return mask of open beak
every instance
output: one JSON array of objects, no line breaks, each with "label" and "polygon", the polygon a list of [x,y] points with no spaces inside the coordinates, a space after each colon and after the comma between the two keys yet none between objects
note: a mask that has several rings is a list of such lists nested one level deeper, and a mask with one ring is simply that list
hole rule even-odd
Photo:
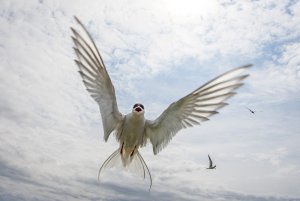
[{"label": "open beak", "polygon": [[143,110],[139,107],[138,107],[136,108],[135,109],[136,112],[141,112]]}]

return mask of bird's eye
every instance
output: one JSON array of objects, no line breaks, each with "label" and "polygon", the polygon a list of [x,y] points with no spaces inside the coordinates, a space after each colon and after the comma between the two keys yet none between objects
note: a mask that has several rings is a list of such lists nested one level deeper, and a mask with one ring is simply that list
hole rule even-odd
[{"label": "bird's eye", "polygon": [[144,107],[141,103],[140,106],[143,110],[144,108]]},{"label": "bird's eye", "polygon": [[135,108],[139,106],[139,104],[134,104],[133,108]]}]

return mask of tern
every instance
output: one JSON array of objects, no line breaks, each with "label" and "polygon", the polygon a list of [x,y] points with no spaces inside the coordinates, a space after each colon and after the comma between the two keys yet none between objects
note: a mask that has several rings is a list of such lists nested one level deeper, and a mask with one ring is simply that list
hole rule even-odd
[{"label": "tern", "polygon": [[249,111],[250,112],[253,114],[255,114],[256,111],[249,109],[251,108],[246,107]]},{"label": "tern", "polygon": [[205,169],[215,169],[216,167],[216,165],[213,165],[213,163],[209,155],[208,154],[209,162],[209,167]]},{"label": "tern", "polygon": [[263,112],[261,111],[253,110],[247,107],[245,108],[249,110],[249,112],[253,113],[251,114],[256,114],[258,112]]},{"label": "tern", "polygon": [[79,68],[79,73],[87,90],[91,96],[99,105],[101,116],[104,135],[104,141],[106,142],[111,134],[114,134],[119,146],[104,162],[99,171],[98,176],[98,180],[103,169],[112,167],[119,161],[124,167],[128,167],[133,163],[139,168],[145,180],[145,176],[150,177],[150,189],[152,184],[152,179],[149,169],[144,160],[139,152],[139,148],[146,146],[148,140],[152,145],[154,155],[158,154],[162,149],[166,147],[172,138],[182,129],[199,125],[203,122],[209,120],[209,117],[219,112],[216,111],[227,105],[224,101],[236,94],[235,90],[244,84],[241,82],[250,75],[244,73],[252,64],[242,66],[229,71],[215,78],[178,100],[169,105],[155,120],[149,120],[144,117],[145,111],[144,105],[140,103],[133,104],[132,111],[125,115],[120,112],[117,103],[114,86],[108,73],[103,60],[91,36],[81,21],[75,16],[78,28],[71,27],[72,35],[72,39],[74,43],[74,49],[76,56],[75,62]]}]

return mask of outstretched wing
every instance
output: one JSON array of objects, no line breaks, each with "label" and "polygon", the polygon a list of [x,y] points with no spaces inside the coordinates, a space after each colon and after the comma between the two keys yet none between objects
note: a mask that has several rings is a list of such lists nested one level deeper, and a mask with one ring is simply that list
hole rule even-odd
[{"label": "outstretched wing", "polygon": [[87,90],[93,98],[99,105],[102,118],[103,127],[104,131],[104,138],[106,142],[111,132],[113,132],[122,120],[123,116],[119,111],[118,108],[115,94],[115,90],[100,54],[92,38],[84,26],[76,16],[75,19],[79,25],[79,29],[78,30],[71,28],[73,34],[72,38],[74,43],[74,48],[77,58],[75,61],[79,68],[79,72],[82,78],[84,84]]},{"label": "outstretched wing", "polygon": [[203,121],[207,121],[210,116],[218,113],[217,110],[228,104],[223,102],[235,94],[234,90],[243,85],[242,81],[250,75],[242,73],[248,68],[253,65],[246,65],[227,72],[210,81],[184,97],[173,103],[154,121],[147,120],[146,123],[145,135],[149,138],[153,146],[153,152],[156,154],[165,147],[175,134],[181,129],[198,125]]},{"label": "outstretched wing", "polygon": [[209,162],[209,167],[212,167],[213,165],[212,161],[209,155],[208,154]]}]

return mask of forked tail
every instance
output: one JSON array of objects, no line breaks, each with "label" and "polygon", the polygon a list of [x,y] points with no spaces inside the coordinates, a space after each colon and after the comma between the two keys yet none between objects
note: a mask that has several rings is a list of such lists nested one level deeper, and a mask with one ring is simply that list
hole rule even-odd
[{"label": "forked tail", "polygon": [[[136,151],[136,154],[134,155],[132,160],[130,164],[126,168],[135,173],[139,173],[145,180],[146,176],[149,177],[150,181],[150,185],[149,190],[151,189],[152,185],[152,179],[151,174],[148,167],[145,162],[141,155],[140,155],[139,151]],[[100,168],[98,174],[98,180],[100,180],[100,175],[105,169],[109,169],[116,166],[118,164],[120,164],[122,159],[121,158],[120,149],[118,149],[110,155],[104,162]]]}]

